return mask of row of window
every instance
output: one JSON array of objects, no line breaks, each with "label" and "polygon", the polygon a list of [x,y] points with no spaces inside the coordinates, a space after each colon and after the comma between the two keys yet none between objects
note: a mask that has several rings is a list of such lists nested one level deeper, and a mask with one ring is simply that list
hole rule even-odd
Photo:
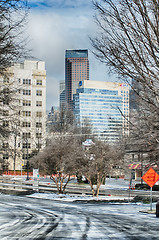
[{"label": "row of window", "polygon": [[[23,95],[31,95],[31,90],[27,89],[23,89]],[[42,96],[42,90],[36,90],[36,96]],[[19,92],[20,94],[20,91]]]},{"label": "row of window", "polygon": [[92,103],[98,105],[110,105],[112,103],[121,104],[124,102],[120,101],[120,99],[114,100],[109,99],[105,99],[101,100],[103,99],[97,101],[94,99],[81,99],[80,103],[81,102],[83,104],[91,104]]},{"label": "row of window", "polygon": [[[31,111],[23,111],[23,116],[26,117],[30,117],[31,115]],[[42,117],[42,112],[40,111],[41,112],[36,112],[36,117]]]},{"label": "row of window", "polygon": [[[25,142],[22,144],[22,148],[31,148],[31,143]],[[23,137],[24,139],[27,138],[25,139],[31,138],[31,133],[29,132],[25,133],[23,133]],[[9,147],[9,143],[8,142],[4,142],[2,145],[2,149],[8,149]],[[36,133],[36,138],[42,138],[42,133]],[[18,143],[18,147],[20,147],[20,143]]]},{"label": "row of window", "polygon": [[[27,85],[31,85],[31,79],[23,79],[23,84]],[[42,80],[36,80],[36,85],[42,85]],[[19,79],[19,82],[21,82],[21,79]]]},{"label": "row of window", "polygon": [[[31,100],[23,100],[23,106],[31,106]],[[36,101],[36,106],[42,106],[42,101]]]},{"label": "row of window", "polygon": [[[31,122],[23,122],[22,125],[24,127],[31,127]],[[38,128],[42,128],[42,122],[36,122],[36,127]]]},{"label": "row of window", "polygon": [[[22,159],[25,159],[23,160],[30,158],[31,156],[31,155],[29,152],[28,154],[26,153],[22,155]],[[3,155],[3,159],[6,160],[10,159],[9,158],[9,154],[8,153],[4,153]],[[36,148],[39,149],[42,147],[42,144],[36,144]]]},{"label": "row of window", "polygon": [[[22,83],[25,85],[31,85],[31,79],[22,79]],[[36,85],[42,85],[42,80],[36,80]],[[4,78],[3,81],[5,83],[9,83],[9,78]],[[21,83],[21,79],[19,77],[19,83]]]},{"label": "row of window", "polygon": [[77,89],[77,93],[84,93],[91,94],[95,93],[109,95],[117,95],[118,97],[118,91],[117,90],[113,90],[101,89],[93,89],[89,88],[91,89],[87,88],[79,88],[81,89]]},{"label": "row of window", "polygon": [[[23,122],[22,125],[22,127],[31,127],[31,122]],[[3,122],[3,127],[9,127],[9,121],[5,120]],[[36,122],[36,127],[38,128],[42,128],[42,122]],[[20,127],[20,122],[18,124]]]},{"label": "row of window", "polygon": [[[23,133],[22,137],[25,139],[31,138],[31,133],[30,132],[26,132],[24,133]],[[42,133],[41,132],[37,132],[36,134],[36,138],[42,138]],[[23,143],[26,144],[28,143]],[[23,146],[23,148],[24,148],[24,147]]]},{"label": "row of window", "polygon": [[[94,104],[96,108],[101,109],[101,108],[106,109],[110,109],[110,107],[115,109],[115,108],[120,107],[120,110],[123,106],[123,104],[121,103],[117,103],[112,105],[109,103],[104,102],[106,103],[98,103],[100,102],[96,103],[92,101],[91,103],[87,102],[82,102],[81,100],[80,105],[81,110],[82,108],[84,109],[90,107],[94,108]],[[76,104],[75,107],[76,109]]]}]

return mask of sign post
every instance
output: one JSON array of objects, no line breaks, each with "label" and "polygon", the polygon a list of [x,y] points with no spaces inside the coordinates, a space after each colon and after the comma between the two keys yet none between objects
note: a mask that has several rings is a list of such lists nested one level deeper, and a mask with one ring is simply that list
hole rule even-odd
[{"label": "sign post", "polygon": [[35,187],[34,191],[36,189],[39,193],[39,169],[33,169],[33,176],[34,182],[33,184]]},{"label": "sign post", "polygon": [[152,210],[152,188],[154,185],[159,179],[159,175],[156,173],[154,169],[150,168],[142,177],[142,178],[150,187],[150,210]]}]

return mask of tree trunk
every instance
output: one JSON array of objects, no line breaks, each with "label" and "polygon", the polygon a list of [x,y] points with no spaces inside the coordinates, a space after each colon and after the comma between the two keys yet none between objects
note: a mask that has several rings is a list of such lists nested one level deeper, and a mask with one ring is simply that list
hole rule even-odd
[{"label": "tree trunk", "polygon": [[66,187],[70,180],[70,174],[69,176],[66,183],[65,184],[63,188],[63,194],[65,191]]},{"label": "tree trunk", "polygon": [[60,187],[60,194],[63,194],[63,189],[62,191],[63,185],[63,180],[62,175],[63,174],[59,173]]},{"label": "tree trunk", "polygon": [[13,164],[14,176],[16,172],[15,173],[16,167],[16,161],[17,151],[17,147],[16,149],[17,145],[16,147],[17,141],[17,137],[15,134],[14,139],[14,151]]},{"label": "tree trunk", "polygon": [[97,184],[96,193],[96,197],[98,197],[101,184],[102,184],[102,176],[101,178],[99,174],[97,174]]},{"label": "tree trunk", "polygon": [[60,194],[60,191],[59,187],[58,180],[57,180],[52,176],[50,176],[50,178],[56,185],[56,189],[57,187],[58,194]]},{"label": "tree trunk", "polygon": [[91,188],[92,192],[92,196],[94,197],[95,196],[95,192],[92,182],[91,178],[87,178],[89,182],[89,184]]}]

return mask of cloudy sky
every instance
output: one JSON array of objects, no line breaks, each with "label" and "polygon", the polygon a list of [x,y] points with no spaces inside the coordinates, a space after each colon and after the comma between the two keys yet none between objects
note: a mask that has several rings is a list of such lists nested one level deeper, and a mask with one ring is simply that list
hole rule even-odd
[{"label": "cloudy sky", "polygon": [[90,80],[109,81],[113,80],[113,76],[110,77],[106,72],[106,67],[97,60],[95,58],[91,52],[92,47],[89,40],[89,36],[93,36],[97,31],[96,26],[94,22],[93,16],[95,13],[92,4],[92,0],[29,0],[30,6],[31,7],[30,11],[28,24],[27,29],[30,36],[30,46],[33,51],[33,56],[40,60],[45,61],[46,65],[47,75],[47,110],[50,110],[51,106],[58,106],[59,102],[59,81],[64,79],[64,67],[65,49],[89,49],[90,74]]}]

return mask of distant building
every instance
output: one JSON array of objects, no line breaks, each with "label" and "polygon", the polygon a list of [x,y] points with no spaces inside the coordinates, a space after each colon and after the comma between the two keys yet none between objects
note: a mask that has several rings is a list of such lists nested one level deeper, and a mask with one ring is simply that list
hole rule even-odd
[{"label": "distant building", "polygon": [[58,107],[53,107],[52,105],[51,109],[47,114],[47,131],[48,131],[56,124],[59,119],[59,111]]},{"label": "distant building", "polygon": [[92,126],[93,133],[98,136],[100,136],[105,139],[109,141],[116,141],[119,137],[120,134],[128,134],[129,105],[129,89],[128,85],[121,83],[106,82],[94,81],[79,81],[78,88],[74,97],[74,111],[76,122],[83,126],[86,120],[90,122],[90,126]]},{"label": "distant building", "polygon": [[135,111],[137,111],[139,107],[139,101],[140,103],[139,99],[139,95],[138,95],[140,91],[139,83],[134,80],[132,80],[132,86],[130,92],[130,108],[132,113]]},{"label": "distant building", "polygon": [[[22,165],[26,165],[28,159],[33,151],[38,151],[45,146],[46,130],[46,77],[45,62],[41,61],[34,61],[26,60],[20,63],[16,63],[8,69],[7,76],[8,74],[7,82],[1,77],[0,82],[3,88],[15,89],[16,86],[15,96],[12,103],[4,104],[4,109],[8,111],[7,115],[12,117],[8,120],[8,125],[11,133],[7,139],[1,139],[0,145],[5,146],[2,152],[2,158],[8,161],[9,165],[9,169],[21,169]],[[13,160],[13,154],[16,148],[16,161]],[[10,104],[13,104],[14,100],[16,102],[14,108],[11,108]],[[17,110],[17,116],[13,113]]]},{"label": "distant building", "polygon": [[65,110],[65,81],[63,80],[60,81],[60,87],[59,85],[60,93],[59,91],[60,97],[60,99],[59,97],[60,101],[60,113],[64,108]]},{"label": "distant building", "polygon": [[78,82],[84,80],[89,80],[89,65],[88,54],[88,50],[66,50],[65,57],[65,89],[66,103],[69,108],[72,108],[73,106],[73,94],[75,94],[78,86]]}]

